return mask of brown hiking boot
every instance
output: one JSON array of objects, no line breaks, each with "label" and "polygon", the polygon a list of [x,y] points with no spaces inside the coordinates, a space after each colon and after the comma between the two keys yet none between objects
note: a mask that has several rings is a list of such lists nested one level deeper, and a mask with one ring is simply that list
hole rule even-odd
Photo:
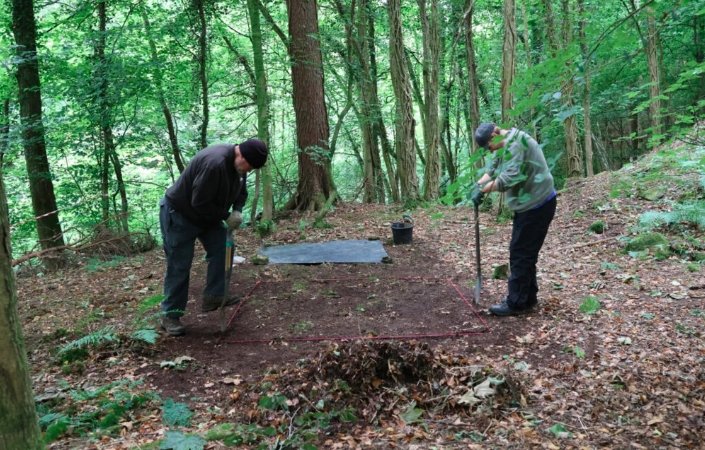
[{"label": "brown hiking boot", "polygon": [[176,317],[163,316],[160,323],[161,327],[171,336],[182,336],[185,332],[185,327],[180,323],[180,318]]},{"label": "brown hiking boot", "polygon": [[223,296],[215,296],[204,294],[202,302],[202,312],[210,312],[223,307],[231,306],[235,305],[241,301],[240,297],[236,296],[232,296],[227,299],[223,305]]}]

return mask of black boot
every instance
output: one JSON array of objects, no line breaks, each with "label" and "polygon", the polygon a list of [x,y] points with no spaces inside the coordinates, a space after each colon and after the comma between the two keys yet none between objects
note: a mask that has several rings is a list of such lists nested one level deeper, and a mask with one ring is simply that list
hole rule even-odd
[{"label": "black boot", "polygon": [[533,307],[515,308],[509,305],[505,299],[501,303],[493,305],[488,309],[490,313],[499,316],[507,316],[520,315],[525,314],[531,311]]}]

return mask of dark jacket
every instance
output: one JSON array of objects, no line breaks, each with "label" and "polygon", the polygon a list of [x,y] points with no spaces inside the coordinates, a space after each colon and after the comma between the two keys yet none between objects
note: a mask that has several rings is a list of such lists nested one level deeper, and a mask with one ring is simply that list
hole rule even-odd
[{"label": "dark jacket", "polygon": [[240,175],[235,168],[235,162],[234,144],[215,144],[207,147],[196,154],[184,171],[173,185],[167,189],[165,196],[170,205],[194,224],[203,227],[219,226],[229,215],[231,207],[236,210],[241,211],[247,199],[246,175]]}]

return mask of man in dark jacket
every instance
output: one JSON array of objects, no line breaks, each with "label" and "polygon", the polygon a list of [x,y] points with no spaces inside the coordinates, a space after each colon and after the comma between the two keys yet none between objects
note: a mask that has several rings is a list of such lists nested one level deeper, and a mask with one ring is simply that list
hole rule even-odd
[{"label": "man in dark jacket", "polygon": [[503,129],[492,123],[483,123],[476,129],[475,136],[477,144],[493,152],[493,157],[479,181],[472,199],[476,208],[482,200],[484,194],[493,191],[505,192],[506,205],[514,212],[514,216],[510,249],[510,274],[508,282],[508,294],[503,301],[490,307],[488,312],[500,316],[516,315],[530,312],[538,303],[537,295],[538,291],[536,268],[538,257],[556,210],[556,195],[553,178],[540,146],[533,138],[526,133],[515,128]]},{"label": "man in dark jacket", "polygon": [[227,228],[237,229],[242,221],[241,211],[247,199],[246,174],[253,169],[258,169],[265,164],[268,154],[267,145],[256,139],[250,139],[240,144],[214,144],[197,153],[177,180],[166,192],[160,203],[160,224],[167,264],[164,282],[164,298],[161,305],[162,312],[161,327],[172,336],[184,335],[185,330],[180,320],[185,311],[188,300],[189,277],[194,253],[194,245],[197,238],[204,246],[208,266],[205,286],[202,299],[202,311],[207,312],[236,303],[237,297],[225,299],[225,249]]}]

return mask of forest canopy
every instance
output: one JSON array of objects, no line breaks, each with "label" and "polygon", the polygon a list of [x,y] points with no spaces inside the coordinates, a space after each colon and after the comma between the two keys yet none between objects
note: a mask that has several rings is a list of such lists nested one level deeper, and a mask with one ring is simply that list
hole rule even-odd
[{"label": "forest canopy", "polygon": [[410,208],[440,199],[457,204],[476,178],[485,157],[472,142],[473,129],[482,121],[522,128],[539,139],[560,188],[566,180],[615,169],[702,120],[705,103],[705,5],[704,1],[485,0],[351,1],[285,2],[258,0],[227,2],[208,0],[165,2],[142,0],[39,2],[15,0],[0,5],[3,75],[0,79],[0,161],[6,189],[14,257],[50,248],[79,247],[101,236],[128,236],[137,250],[158,238],[157,201],[194,154],[209,144],[258,137],[270,144],[270,163],[250,180],[249,221],[267,230],[276,212],[285,210],[318,211],[320,217],[335,201],[403,204]]}]

